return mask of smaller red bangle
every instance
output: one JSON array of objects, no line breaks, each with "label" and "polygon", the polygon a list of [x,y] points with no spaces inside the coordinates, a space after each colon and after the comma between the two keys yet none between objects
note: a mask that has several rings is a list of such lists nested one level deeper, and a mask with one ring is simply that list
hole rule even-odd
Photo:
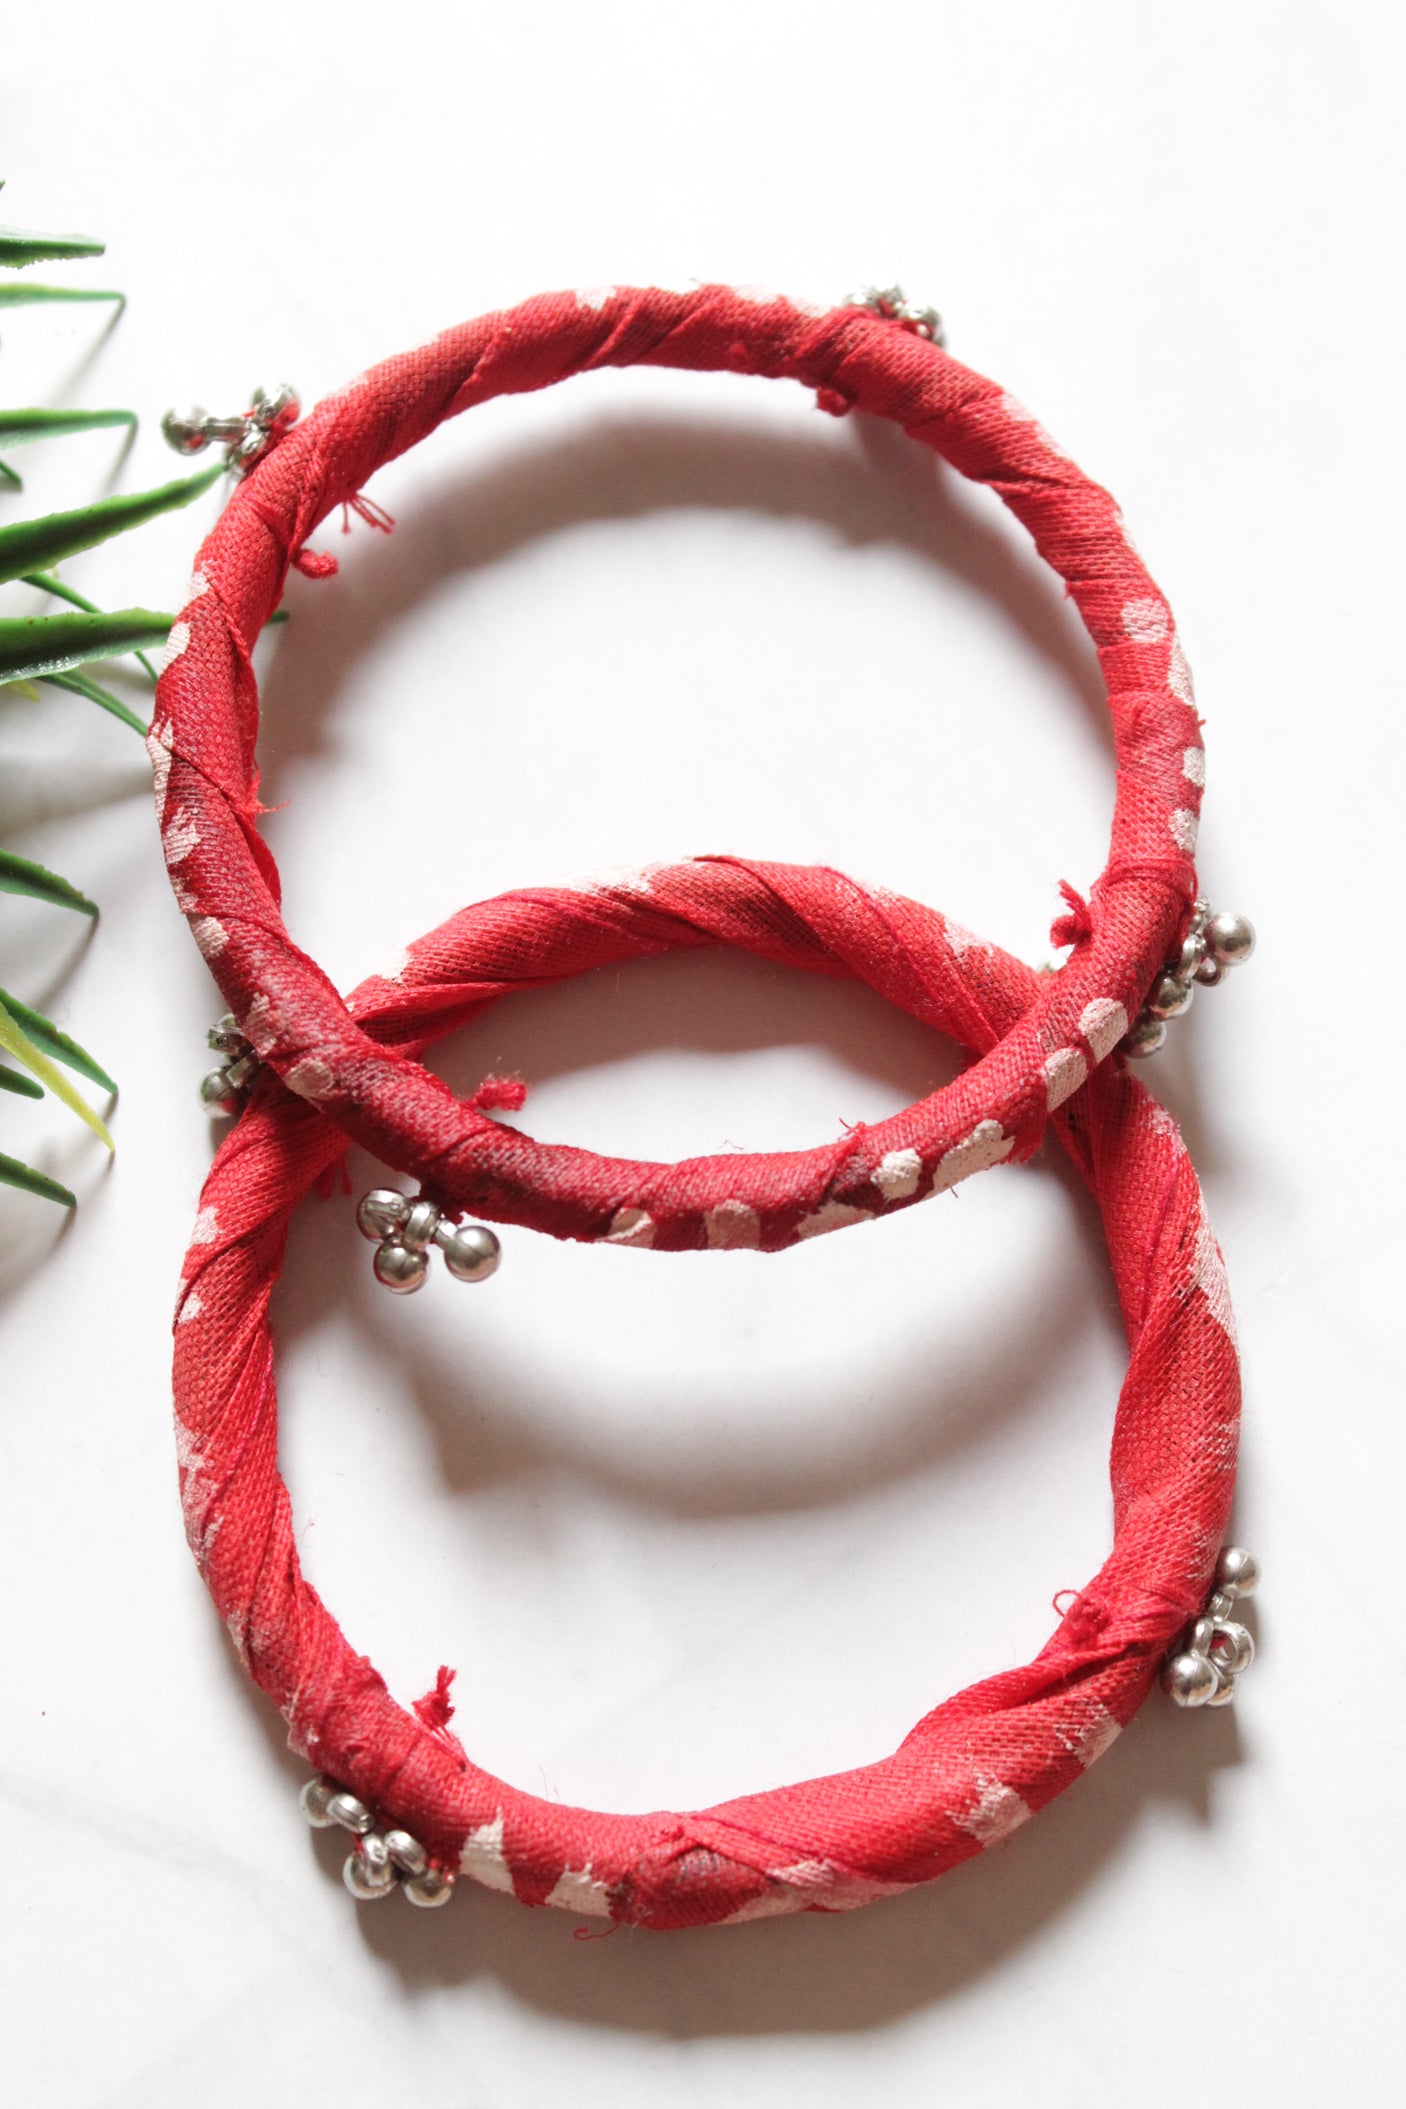
[{"label": "smaller red bangle", "polygon": [[[1103,1213],[1131,1353],[1111,1443],[1114,1549],[1036,1658],[952,1696],[919,1722],[893,1755],[858,1770],[738,1799],[700,1812],[617,1817],[559,1805],[515,1790],[473,1765],[448,1729],[444,1701],[413,1712],[395,1703],[372,1664],[354,1651],[301,1571],[277,1457],[277,1408],[268,1310],[293,1207],[345,1154],[347,1136],[269,1079],[220,1149],[205,1186],[175,1321],[175,1393],[182,1493],[190,1546],[250,1673],[286,1715],[293,1747],[428,1851],[433,1865],[540,1902],[666,1928],[800,1910],[847,1908],[931,1879],[1000,1838],[1079,1776],[1141,1704],[1165,1651],[1200,1610],[1226,1526],[1235,1474],[1240,1379],[1222,1263],[1183,1144],[1167,1112],[1117,1063],[1100,1068],[1054,1122]],[[811,970],[859,978],[979,1054],[1032,1004],[1038,977],[921,906],[821,871],[719,862],[667,868],[668,894],[693,898],[694,916],[663,927],[648,900],[558,889],[505,896],[464,911],[414,947],[400,982],[368,981],[350,1001],[363,1032],[408,1060],[518,984],[515,958],[532,957],[530,986],[677,946],[727,942]]]},{"label": "smaller red bangle", "polygon": [[[151,740],[165,853],[178,900],[243,1033],[281,1077],[385,1161],[431,1185],[448,1204],[564,1237],[682,1248],[707,1246],[718,1209],[744,1208],[764,1250],[892,1210],[949,1183],[945,1169],[985,1133],[990,1156],[1028,1156],[1059,1100],[1121,1040],[1185,921],[1196,891],[1193,858],[1204,754],[1188,674],[1166,605],[1128,541],[1112,497],[1082,474],[1005,392],[894,321],[854,306],[823,312],[714,285],[686,294],[629,288],[546,296],[467,324],[363,377],[292,428],[241,483],[201,552],[191,599],[174,629]],[[656,1164],[619,1161],[507,1131],[361,1030],[322,971],[292,944],[279,913],[277,868],[260,837],[255,745],[259,707],[249,652],[309,534],[381,466],[458,412],[501,393],[535,390],[589,368],[637,364],[794,378],[832,408],[856,407],[891,420],[1004,500],[1066,583],[1101,657],[1114,733],[1117,793],[1109,862],[1091,896],[1091,932],[1059,974],[1035,985],[1024,1015],[1010,1017],[998,1044],[952,1085],[875,1128],[805,1152]],[[663,915],[677,912],[651,873],[638,889]],[[916,1161],[911,1178],[884,1178],[893,1158]],[[890,796],[877,762],[872,795]]]}]

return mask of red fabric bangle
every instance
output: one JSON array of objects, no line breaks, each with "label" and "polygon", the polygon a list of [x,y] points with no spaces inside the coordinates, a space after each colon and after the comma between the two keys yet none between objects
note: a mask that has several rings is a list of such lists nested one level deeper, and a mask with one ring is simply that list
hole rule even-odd
[{"label": "red fabric bangle", "polygon": [[[688,293],[625,289],[542,297],[451,330],[430,345],[380,366],[293,426],[240,484],[201,553],[190,600],[173,631],[150,742],[165,852],[177,897],[243,1034],[285,1081],[386,1162],[416,1176],[446,1206],[568,1237],[685,1248],[706,1246],[719,1209],[745,1208],[765,1250],[907,1204],[985,1162],[1030,1154],[1049,1113],[1120,1040],[1183,926],[1196,893],[1193,853],[1204,761],[1188,672],[1166,606],[1125,535],[1117,508],[1003,391],[897,323],[855,306],[822,312],[716,285]],[[292,944],[280,916],[277,867],[258,834],[257,703],[249,653],[308,537],[334,507],[352,502],[374,470],[462,410],[500,393],[533,390],[594,366],[648,364],[796,378],[832,410],[854,406],[890,419],[1004,499],[1066,582],[1101,657],[1114,732],[1117,791],[1109,864],[1092,892],[1089,929],[1060,974],[1029,985],[1029,1001],[966,1075],[892,1119],[811,1151],[654,1164],[611,1159],[507,1130],[359,1026],[324,973]],[[663,878],[650,871],[639,878],[640,901],[674,914]]]},{"label": "red fabric bangle", "polygon": [[[918,1723],[896,1752],[876,1764],[683,1814],[602,1815],[522,1794],[473,1765],[447,1727],[446,1676],[415,1712],[396,1704],[372,1665],[354,1651],[301,1571],[277,1457],[277,1413],[269,1307],[293,1207],[345,1154],[346,1134],[267,1078],[213,1163],[189,1252],[175,1327],[175,1396],[186,1531],[202,1572],[250,1673],[286,1715],[292,1746],[429,1849],[433,1862],[519,1896],[664,1929],[811,1908],[840,1910],[930,1879],[1001,1838],[1080,1775],[1138,1708],[1169,1645],[1202,1608],[1231,1505],[1238,1429],[1239,1373],[1223,1267],[1177,1127],[1119,1061],[1100,1068],[1053,1122],[1102,1211],[1131,1352],[1111,1443],[1114,1549],[1035,1659],[950,1697]],[[413,948],[398,982],[367,981],[349,1005],[368,1041],[406,1063],[510,989],[539,986],[588,968],[684,947],[728,943],[795,966],[861,980],[980,1055],[999,1043],[1035,1002],[1041,983],[1032,970],[918,905],[821,870],[717,860],[661,869],[650,892],[551,889],[503,896],[463,911]]]}]

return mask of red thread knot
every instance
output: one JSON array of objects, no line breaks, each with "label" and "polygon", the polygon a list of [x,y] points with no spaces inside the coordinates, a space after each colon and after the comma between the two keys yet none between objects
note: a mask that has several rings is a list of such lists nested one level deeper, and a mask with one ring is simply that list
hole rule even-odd
[{"label": "red thread knot", "polygon": [[444,1732],[453,1717],[454,1707],[450,1697],[450,1689],[456,1673],[451,1667],[440,1665],[433,1688],[414,1703],[414,1711],[425,1727],[435,1733]]},{"label": "red thread knot", "polygon": [[305,545],[296,552],[291,560],[293,567],[306,577],[313,579],[322,579],[335,575],[339,568],[337,558],[330,553],[316,551]]},{"label": "red thread knot", "polygon": [[1068,913],[1055,919],[1050,927],[1050,941],[1057,948],[1071,946],[1076,948],[1088,942],[1093,934],[1092,916],[1088,903],[1066,880],[1059,883],[1060,892],[1067,905]]},{"label": "red thread knot", "polygon": [[519,1111],[524,1104],[527,1094],[527,1085],[520,1079],[490,1075],[486,1076],[468,1102],[474,1109],[483,1112],[496,1110]]}]

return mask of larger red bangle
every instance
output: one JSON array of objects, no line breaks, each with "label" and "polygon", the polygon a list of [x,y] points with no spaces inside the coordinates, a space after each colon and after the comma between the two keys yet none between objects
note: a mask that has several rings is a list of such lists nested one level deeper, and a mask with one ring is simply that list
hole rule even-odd
[{"label": "larger red bangle", "polygon": [[[428,346],[380,366],[292,427],[242,482],[201,552],[189,602],[174,630],[151,740],[166,857],[178,899],[244,1036],[286,1083],[385,1161],[417,1176],[443,1203],[566,1237],[675,1248],[744,1243],[770,1249],[905,1205],[992,1161],[1029,1154],[1048,1116],[1124,1036],[1195,899],[1194,846],[1204,762],[1189,678],[1167,608],[1125,535],[1117,508],[1004,392],[896,322],[855,306],[822,312],[716,285],[688,293],[624,289],[545,296],[453,329]],[[1056,977],[1027,984],[1026,1002],[1006,1015],[1000,1037],[960,1079],[893,1118],[807,1152],[635,1164],[533,1139],[458,1101],[442,1082],[363,1031],[325,975],[290,940],[279,913],[277,867],[259,836],[255,742],[259,707],[249,652],[308,536],[335,506],[352,500],[378,467],[458,412],[499,393],[537,389],[590,367],[639,363],[792,378],[817,391],[828,409],[860,408],[892,420],[1005,500],[1068,586],[1101,657],[1114,730],[1117,791],[1109,864],[1092,892],[1091,934]],[[640,902],[667,917],[679,912],[668,880],[649,872],[638,880]],[[522,942],[532,945],[533,917],[524,910]]]},{"label": "larger red bangle", "polygon": [[[374,1667],[352,1648],[300,1569],[277,1453],[277,1408],[268,1310],[293,1206],[348,1148],[340,1128],[268,1082],[216,1156],[187,1258],[175,1330],[175,1397],[187,1531],[202,1573],[252,1675],[287,1716],[291,1743],[357,1797],[345,1805],[382,1848],[398,1838],[408,1868],[432,1863],[410,1886],[418,1901],[438,1901],[454,1869],[522,1898],[667,1928],[813,1908],[843,1909],[932,1878],[1002,1837],[1079,1776],[1139,1706],[1170,1643],[1201,1609],[1228,1515],[1235,1472],[1240,1382],[1222,1263],[1175,1123],[1119,1063],[1104,1066],[1054,1122],[1103,1213],[1131,1353],[1111,1444],[1114,1549],[1036,1658],[944,1701],[882,1762],[693,1812],[618,1817],[562,1806],[518,1791],[473,1765],[448,1729],[443,1686],[414,1712],[395,1703]],[[414,947],[399,982],[367,981],[349,1003],[361,1033],[405,1069],[427,1046],[509,990],[678,947],[727,942],[800,967],[865,980],[896,1003],[983,1055],[1028,1011],[1040,988],[1032,970],[912,902],[818,870],[720,860],[669,867],[657,874],[657,895],[554,889],[506,896],[466,910]]]}]

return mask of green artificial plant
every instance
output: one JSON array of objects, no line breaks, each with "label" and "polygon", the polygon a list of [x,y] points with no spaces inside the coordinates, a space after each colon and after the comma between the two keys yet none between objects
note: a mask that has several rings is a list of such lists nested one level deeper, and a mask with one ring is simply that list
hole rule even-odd
[{"label": "green artificial plant", "polygon": [[[145,492],[110,497],[71,511],[11,521],[0,515],[0,587],[23,583],[62,605],[57,611],[25,616],[0,613],[0,685],[16,684],[34,696],[37,684],[65,690],[91,702],[141,736],[148,730],[138,714],[84,670],[95,662],[133,654],[152,683],[156,673],[144,653],[164,643],[174,617],[140,607],[104,612],[55,576],[58,563],[194,499],[223,474],[223,462]],[[112,1148],[106,1123],[69,1080],[71,1071],[113,1097],[117,1086],[93,1057],[46,1018],[0,987],[0,1069],[0,1091],[35,1099],[50,1090]],[[7,275],[42,261],[87,259],[103,254],[103,244],[85,237],[41,234],[0,226],[0,308],[78,301],[125,304],[121,293],[41,284]],[[19,446],[96,429],[135,427],[136,414],[128,410],[0,409],[0,498],[23,490],[22,479],[5,456]],[[98,906],[78,885],[0,844],[0,893],[26,895],[61,911],[96,917]],[[75,1197],[66,1187],[0,1150],[0,1181],[71,1208]]]}]

